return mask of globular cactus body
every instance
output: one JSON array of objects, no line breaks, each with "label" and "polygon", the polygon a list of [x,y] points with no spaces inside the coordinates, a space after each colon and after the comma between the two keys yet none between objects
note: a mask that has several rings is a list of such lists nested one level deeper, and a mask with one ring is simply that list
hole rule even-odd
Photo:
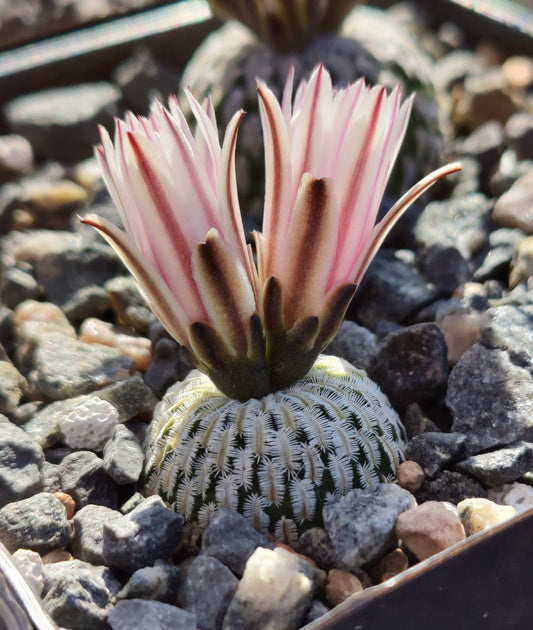
[{"label": "globular cactus body", "polygon": [[195,370],[186,379],[169,390],[157,408],[150,429],[146,469],[146,494],[159,493],[175,511],[185,515],[187,526],[202,531],[218,508],[237,509],[258,529],[276,540],[291,542],[305,529],[322,523],[322,508],[324,503],[355,488],[392,480],[402,456],[405,439],[404,427],[382,392],[364,373],[342,359],[321,355],[307,376],[284,390],[242,403],[229,398],[218,391],[208,378]]}]

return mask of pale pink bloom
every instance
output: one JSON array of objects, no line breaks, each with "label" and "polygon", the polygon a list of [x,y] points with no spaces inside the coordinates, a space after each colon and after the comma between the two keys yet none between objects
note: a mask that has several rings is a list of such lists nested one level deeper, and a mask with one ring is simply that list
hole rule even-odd
[{"label": "pale pink bloom", "polygon": [[333,90],[328,72],[319,65],[307,83],[301,83],[292,101],[293,72],[289,74],[281,106],[266,85],[258,83],[265,146],[266,186],[263,234],[256,234],[257,269],[245,240],[237,195],[234,160],[237,131],[244,112],[235,113],[220,147],[213,109],[208,100],[204,109],[187,93],[198,126],[194,137],[175,99],[171,99],[168,110],[156,102],[148,119],[128,115],[125,122],[117,120],[114,141],[101,129],[102,145],[95,150],[107,185],[121,215],[127,233],[93,214],[83,220],[97,228],[116,250],[136,278],[153,309],[170,333],[187,349],[196,365],[207,373],[224,393],[242,400],[288,386],[307,373],[319,353],[335,335],[359,281],[384,238],[403,211],[437,179],[460,168],[456,163],[433,172],[402,197],[379,223],[375,223],[381,200],[408,122],[412,99],[403,102],[398,88],[387,94],[384,86],[368,87],[362,80],[341,90]]},{"label": "pale pink bloom", "polygon": [[169,110],[156,101],[148,118],[128,114],[125,121],[116,121],[114,143],[104,128],[100,128],[102,144],[94,150],[107,186],[124,224],[126,234],[107,220],[95,215],[86,216],[83,221],[96,227],[115,249],[137,280],[151,307],[169,332],[190,352],[195,363],[216,379],[215,373],[222,362],[228,372],[231,363],[244,357],[264,363],[263,341],[260,329],[256,288],[256,272],[250,247],[246,245],[236,188],[234,158],[237,133],[244,112],[237,112],[228,126],[222,147],[219,140],[215,117],[210,101],[203,107],[188,93],[191,108],[197,120],[197,133],[193,135],[175,98],[170,99]]}]

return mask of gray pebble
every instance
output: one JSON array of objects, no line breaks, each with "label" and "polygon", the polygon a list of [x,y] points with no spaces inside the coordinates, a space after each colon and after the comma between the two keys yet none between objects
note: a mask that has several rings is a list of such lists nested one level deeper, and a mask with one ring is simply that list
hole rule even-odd
[{"label": "gray pebble", "polygon": [[64,505],[53,494],[41,492],[25,499],[7,504],[0,511],[0,539],[11,553],[20,548],[30,549],[42,554],[55,549],[65,548],[70,541],[72,530],[72,525],[67,519]]},{"label": "gray pebble", "polygon": [[42,490],[44,486],[43,466],[44,458],[43,452],[40,446],[20,428],[9,422],[0,422],[0,508],[8,503],[26,498]]},{"label": "gray pebble", "polygon": [[533,471],[533,443],[520,441],[514,444],[485,453],[471,456],[456,464],[456,469],[474,477],[480,481],[486,486],[491,487],[517,480],[527,473]]},{"label": "gray pebble", "polygon": [[354,489],[339,500],[325,506],[323,511],[324,527],[330,538],[336,555],[337,567],[350,571],[356,569],[375,558],[392,544],[394,525],[399,514],[416,506],[415,498],[407,491],[394,484],[380,484],[366,489]]},{"label": "gray pebble", "polygon": [[201,630],[217,630],[221,627],[228,607],[238,586],[239,581],[229,569],[215,558],[201,555],[195,558],[188,569],[182,592],[183,602],[183,608],[196,616],[198,625]]},{"label": "gray pebble", "polygon": [[482,329],[480,343],[487,348],[498,348],[506,351],[514,364],[533,370],[533,305],[531,306],[502,306],[491,309],[487,313],[490,318],[489,323]]},{"label": "gray pebble", "polygon": [[476,344],[463,354],[450,373],[446,398],[446,403],[453,416],[452,430],[467,435],[471,454],[486,448],[502,444],[508,444],[521,439],[529,439],[533,434],[533,378],[529,370],[514,363],[505,351],[488,349],[480,344]]},{"label": "gray pebble", "polygon": [[106,563],[122,571],[131,572],[144,567],[153,565],[156,560],[160,559],[165,560],[169,558],[179,542],[184,518],[167,508],[159,496],[151,496],[130,512],[118,519],[105,523],[103,533],[103,555]]},{"label": "gray pebble", "polygon": [[47,610],[56,622],[60,625],[73,630],[109,630],[106,621],[107,615],[111,612],[113,599],[120,589],[120,584],[107,567],[91,565],[80,560],[73,560],[43,565],[44,579],[43,601]]},{"label": "gray pebble", "polygon": [[324,352],[330,354],[343,358],[359,368],[367,370],[376,351],[377,336],[368,329],[352,321],[346,320],[342,324],[337,334],[334,339]]},{"label": "gray pebble", "polygon": [[121,518],[121,513],[108,507],[90,504],[78,510],[73,517],[74,531],[71,543],[71,547],[74,557],[83,561],[88,562],[94,565],[105,565],[103,555],[103,529],[105,523]]},{"label": "gray pebble", "polygon": [[465,475],[454,471],[443,470],[434,480],[425,480],[422,484],[421,488],[415,493],[415,498],[419,504],[427,501],[446,501],[456,505],[466,498],[475,497],[485,498],[487,494],[485,489],[480,483]]},{"label": "gray pebble", "polygon": [[157,560],[153,567],[144,567],[134,572],[126,584],[117,595],[117,599],[143,599],[159,601],[170,604],[176,604],[180,582],[180,569],[172,564]]},{"label": "gray pebble", "polygon": [[138,480],[142,471],[144,460],[144,453],[134,433],[122,424],[118,424],[115,428],[111,438],[104,447],[103,458],[104,468],[108,475],[119,485],[134,483]]},{"label": "gray pebble", "polygon": [[59,468],[62,490],[74,498],[78,510],[89,504],[101,505],[113,509],[117,508],[117,491],[115,485],[104,469],[103,461],[94,453],[87,451],[76,451],[67,456],[61,461]]},{"label": "gray pebble", "polygon": [[35,386],[42,392],[54,400],[68,398],[88,393],[131,376],[135,370],[135,363],[133,359],[112,348],[98,344],[87,344],[64,336],[58,333],[52,333],[43,337],[37,348],[35,355]]},{"label": "gray pebble", "polygon": [[20,96],[10,101],[4,108],[4,113],[9,129],[14,133],[19,134],[29,140],[37,157],[43,159],[54,159],[66,161],[78,161],[91,155],[93,146],[98,142],[97,124],[112,125],[113,116],[118,113],[118,104],[121,97],[120,90],[110,83],[98,82],[55,88]]},{"label": "gray pebble", "polygon": [[435,323],[423,323],[414,325],[388,335],[378,345],[376,353],[369,370],[369,376],[377,382],[390,400],[393,406],[404,407],[413,402],[422,402],[433,399],[445,391],[448,376],[447,363],[447,347],[442,330]]},{"label": "gray pebble", "polygon": [[408,443],[405,453],[406,459],[416,461],[422,468],[427,478],[433,478],[442,469],[450,466],[464,457],[467,453],[467,440],[466,436],[458,433],[428,432],[424,432],[412,438]]},{"label": "gray pebble", "polygon": [[425,432],[436,432],[440,429],[423,411],[417,403],[410,403],[406,408],[403,419],[403,423],[406,429],[408,439],[411,440],[412,438]]},{"label": "gray pebble", "polygon": [[335,551],[332,545],[332,542],[326,530],[320,527],[314,527],[307,530],[300,535],[296,547],[297,551],[312,559],[321,569],[327,570],[335,568],[336,558]]},{"label": "gray pebble", "polygon": [[430,202],[420,216],[415,227],[414,235],[419,245],[428,248],[434,245],[456,247],[465,259],[469,260],[475,252],[479,251],[488,242],[489,222],[492,206],[491,202],[483,195],[476,193],[460,198],[456,198],[449,200]]},{"label": "gray pebble", "polygon": [[177,607],[165,603],[138,599],[120,600],[109,614],[107,620],[112,630],[156,630],[197,630],[197,624],[194,615]]},{"label": "gray pebble", "polygon": [[217,512],[202,536],[200,555],[212,556],[230,569],[238,576],[242,576],[247,561],[257,547],[262,546],[272,548],[273,546],[266,537],[256,531],[241,514],[233,511],[222,509]]},{"label": "gray pebble", "polygon": [[357,294],[354,302],[355,316],[358,321],[371,330],[375,330],[377,323],[381,320],[389,320],[400,323],[412,316],[425,305],[432,301],[436,296],[436,289],[427,283],[422,277],[410,259],[406,261],[401,252],[393,252],[389,250],[383,250],[377,254],[366,273],[360,289]]},{"label": "gray pebble", "polygon": [[151,413],[158,401],[152,390],[144,382],[141,376],[135,375],[113,383],[102,389],[97,392],[98,397],[109,402],[116,408],[119,416],[119,422],[124,422],[138,415],[145,416],[151,416]]},{"label": "gray pebble", "polygon": [[0,293],[0,298],[3,304],[10,308],[15,308],[18,304],[26,299],[37,299],[41,292],[38,282],[35,279],[30,273],[16,267],[11,267],[3,271],[2,283]]}]

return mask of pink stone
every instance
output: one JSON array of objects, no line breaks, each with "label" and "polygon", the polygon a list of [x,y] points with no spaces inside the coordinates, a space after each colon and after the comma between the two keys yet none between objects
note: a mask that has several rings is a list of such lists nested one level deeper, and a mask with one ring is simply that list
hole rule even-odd
[{"label": "pink stone", "polygon": [[424,472],[420,465],[416,462],[408,459],[400,464],[397,470],[397,484],[412,493],[418,490],[421,486],[425,478]]},{"label": "pink stone", "polygon": [[403,512],[396,521],[395,530],[397,537],[401,539],[405,546],[413,552],[420,561],[448,548],[466,538],[465,530],[454,506],[445,502],[429,501],[413,509]]}]

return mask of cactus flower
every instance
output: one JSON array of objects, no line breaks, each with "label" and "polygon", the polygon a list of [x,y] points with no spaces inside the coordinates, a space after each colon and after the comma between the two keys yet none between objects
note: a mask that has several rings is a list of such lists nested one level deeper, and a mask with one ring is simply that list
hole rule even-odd
[{"label": "cactus flower", "polygon": [[307,83],[302,81],[292,104],[292,71],[289,75],[281,105],[263,83],[258,83],[265,146],[266,186],[263,232],[255,234],[257,266],[245,237],[238,201],[234,159],[238,128],[244,112],[235,113],[220,145],[214,113],[209,101],[202,107],[189,92],[187,96],[198,125],[193,135],[174,97],[167,108],[156,102],[148,118],[130,115],[116,123],[114,142],[101,128],[102,144],[95,149],[107,186],[121,216],[126,232],[92,213],[81,220],[97,228],[125,262],[162,324],[189,353],[193,361],[228,397],[246,401],[289,386],[308,372],[320,352],[335,335],[360,279],[385,236],[405,209],[437,179],[460,168],[458,164],[447,165],[426,177],[401,198],[379,223],[375,224],[378,208],[408,122],[411,99],[403,102],[398,88],[387,94],[383,86],[368,88],[362,80],[339,91],[333,90],[327,70],[318,66]]}]

